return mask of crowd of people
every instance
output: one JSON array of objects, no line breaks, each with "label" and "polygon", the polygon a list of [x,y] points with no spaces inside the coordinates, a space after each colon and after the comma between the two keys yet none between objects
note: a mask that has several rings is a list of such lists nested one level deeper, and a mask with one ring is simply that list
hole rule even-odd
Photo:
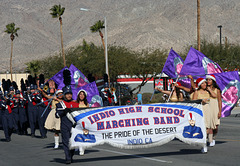
[{"label": "crowd of people", "polygon": [[[65,86],[64,88],[60,89],[55,88],[54,83],[51,79],[48,83],[48,90],[38,81],[34,84],[27,85],[21,81],[21,82],[26,88],[21,85],[21,92],[14,83],[10,83],[12,86],[7,85],[8,81],[2,80],[2,84],[4,92],[0,91],[0,104],[2,125],[7,143],[11,141],[11,134],[15,132],[20,135],[29,135],[32,137],[36,137],[35,132],[38,127],[41,139],[47,138],[47,131],[50,130],[54,131],[54,141],[55,143],[54,148],[59,148],[59,135],[61,132],[63,148],[65,153],[66,164],[71,164],[74,150],[69,149],[69,140],[71,136],[71,130],[75,123],[69,114],[72,108],[86,108],[90,106],[87,100],[87,92],[82,89],[77,93],[77,100],[72,99],[73,94],[70,86]],[[181,85],[179,82],[171,84],[171,91],[161,89],[157,87],[155,89],[169,96],[170,101],[174,102],[188,100],[189,98],[192,100],[202,99],[203,111],[209,146],[214,146],[217,132],[220,124],[221,110],[221,93],[216,83],[216,78],[212,75],[207,75],[206,79],[202,78],[198,78],[195,83],[192,76],[188,76],[191,80],[191,88],[187,88]],[[115,93],[111,93],[109,90],[109,85],[106,81],[103,88],[100,92],[103,102],[103,106],[111,106],[117,103]],[[84,149],[79,147],[79,154],[84,156]],[[202,150],[203,154],[207,152],[207,145]],[[31,129],[29,134],[27,128]],[[83,123],[81,127],[85,128]],[[89,132],[85,129],[86,132]]]},{"label": "crowd of people", "polygon": [[[209,146],[211,147],[215,146],[215,142],[216,136],[218,132],[218,126],[220,125],[220,121],[222,106],[221,93],[220,89],[217,85],[215,76],[213,75],[206,75],[206,79],[202,78],[198,78],[195,83],[193,78],[190,74],[188,77],[191,81],[191,88],[189,88],[182,86],[179,82],[173,83],[171,85],[171,89],[170,91],[161,89],[162,88],[156,87],[155,88],[155,89],[167,95],[170,101],[174,102],[188,100],[196,100],[201,99],[202,101],[204,120],[207,134],[208,143],[209,141]],[[202,149],[202,153],[207,153],[207,142],[206,144]]]},{"label": "crowd of people", "polygon": [[[72,96],[73,96],[71,86],[66,86],[61,89],[57,89],[53,80],[48,81],[48,87],[44,86],[39,79],[32,81],[32,77],[29,81],[25,81],[25,84],[21,79],[21,90],[19,90],[15,82],[2,80],[2,84],[3,92],[0,87],[0,119],[2,123],[2,127],[4,131],[6,142],[10,142],[12,133],[15,133],[21,135],[28,135],[34,138],[40,138],[44,139],[47,138],[47,131],[50,130],[54,132],[54,140],[55,144],[54,147],[55,149],[59,148],[59,136],[61,132],[63,148],[65,153],[66,163],[69,164],[72,162],[72,157],[75,151],[69,149],[69,141],[71,134],[71,129],[74,124],[74,120],[69,120],[69,113],[65,110],[71,111],[72,108],[85,108],[90,106],[87,100],[87,92],[83,89],[79,90],[77,94],[77,99],[73,101]],[[103,102],[103,106],[110,106],[116,103],[116,99],[115,93],[111,93],[109,90],[109,85],[106,81],[103,88],[100,92]],[[84,149],[79,147],[79,154],[84,156]],[[36,136],[35,132],[38,128],[40,132],[40,136]]]}]

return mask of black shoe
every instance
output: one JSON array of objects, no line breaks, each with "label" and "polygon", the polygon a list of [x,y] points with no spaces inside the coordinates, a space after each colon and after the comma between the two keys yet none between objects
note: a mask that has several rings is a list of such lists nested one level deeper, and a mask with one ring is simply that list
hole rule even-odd
[{"label": "black shoe", "polygon": [[26,131],[23,132],[24,135],[28,135],[28,132]]},{"label": "black shoe", "polygon": [[10,142],[11,140],[11,138],[7,138],[6,141],[6,142]]},{"label": "black shoe", "polygon": [[41,139],[43,139],[47,138],[47,136],[41,136]]},{"label": "black shoe", "polygon": [[66,163],[67,164],[71,164],[71,160],[66,160],[65,164]]}]

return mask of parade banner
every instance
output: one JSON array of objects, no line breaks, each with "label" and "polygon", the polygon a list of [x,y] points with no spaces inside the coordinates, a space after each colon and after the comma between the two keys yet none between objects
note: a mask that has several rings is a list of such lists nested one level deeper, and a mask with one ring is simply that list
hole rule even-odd
[{"label": "parade banner", "polygon": [[70,148],[82,147],[86,148],[107,143],[115,147],[128,149],[137,148],[147,148],[162,145],[176,138],[188,144],[203,146],[206,142],[206,132],[202,110],[201,100],[192,102],[165,103],[141,105],[124,106],[97,108],[84,109],[77,111],[73,111],[71,114],[77,124],[75,128],[72,128],[72,135],[70,139]]}]

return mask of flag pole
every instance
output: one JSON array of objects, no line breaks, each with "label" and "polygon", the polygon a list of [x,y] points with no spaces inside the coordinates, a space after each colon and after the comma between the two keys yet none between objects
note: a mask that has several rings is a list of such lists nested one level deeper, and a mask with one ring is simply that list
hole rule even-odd
[{"label": "flag pole", "polygon": [[42,112],[41,118],[42,118],[48,108],[51,103],[53,99],[53,97],[49,102],[43,113]]},{"label": "flag pole", "polygon": [[[150,103],[155,93],[155,88],[153,92],[153,93],[150,99]],[[162,75],[163,72],[160,73],[159,82]]]},{"label": "flag pole", "polygon": [[[175,85],[176,84],[174,84],[170,94],[168,99],[167,101],[168,103],[172,95]],[[176,83],[178,81],[179,77],[179,75],[176,80]]]},{"label": "flag pole", "polygon": [[43,112],[41,116],[41,119],[50,105],[53,99],[56,95],[56,92],[58,91],[56,91],[50,100],[47,106]]},{"label": "flag pole", "polygon": [[[186,75],[182,76],[181,76],[173,78],[172,79],[184,78],[188,76]],[[212,74],[203,74],[201,75],[192,75],[193,77],[197,76],[201,76],[210,75]],[[211,73],[214,74],[218,74],[216,73]]]}]

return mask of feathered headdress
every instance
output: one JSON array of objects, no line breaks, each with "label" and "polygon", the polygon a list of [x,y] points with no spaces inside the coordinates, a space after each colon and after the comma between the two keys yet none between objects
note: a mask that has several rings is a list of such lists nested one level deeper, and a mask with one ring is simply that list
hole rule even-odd
[{"label": "feathered headdress", "polygon": [[44,83],[45,81],[44,76],[45,75],[41,74],[39,76],[39,86],[42,90],[43,89]]},{"label": "feathered headdress", "polygon": [[104,77],[104,82],[108,82],[108,75],[105,73],[103,77]]},{"label": "feathered headdress", "polygon": [[63,90],[64,94],[68,93],[72,93],[71,86],[71,74],[69,70],[67,69],[66,68],[63,72],[63,75],[64,81],[63,81],[65,85],[65,87],[63,87]]},{"label": "feathered headdress", "polygon": [[2,79],[2,86],[4,92],[5,90],[5,88],[6,84],[5,86],[6,82],[5,79]]},{"label": "feathered headdress", "polygon": [[33,84],[36,85],[37,85],[37,78],[38,80],[36,73],[35,76],[33,78]]},{"label": "feathered headdress", "polygon": [[67,69],[66,68],[63,72],[63,77],[64,79],[63,83],[64,81],[65,86],[69,86],[71,83],[71,74],[69,70]]},{"label": "feathered headdress", "polygon": [[[23,77],[20,82],[21,82],[21,88],[22,92],[23,92],[27,91],[26,86],[24,83]],[[27,81],[27,80],[26,79],[26,81]]]},{"label": "feathered headdress", "polygon": [[18,87],[15,81],[12,81],[12,85],[15,90],[19,89],[18,88]]},{"label": "feathered headdress", "polygon": [[28,81],[29,85],[34,84],[33,77],[30,75],[28,75]]},{"label": "feathered headdress", "polygon": [[7,81],[7,91],[9,91],[9,89],[12,85],[11,81],[10,80],[9,78]]},{"label": "feathered headdress", "polygon": [[30,84],[28,80],[25,80],[25,85],[28,87],[30,87]]}]

